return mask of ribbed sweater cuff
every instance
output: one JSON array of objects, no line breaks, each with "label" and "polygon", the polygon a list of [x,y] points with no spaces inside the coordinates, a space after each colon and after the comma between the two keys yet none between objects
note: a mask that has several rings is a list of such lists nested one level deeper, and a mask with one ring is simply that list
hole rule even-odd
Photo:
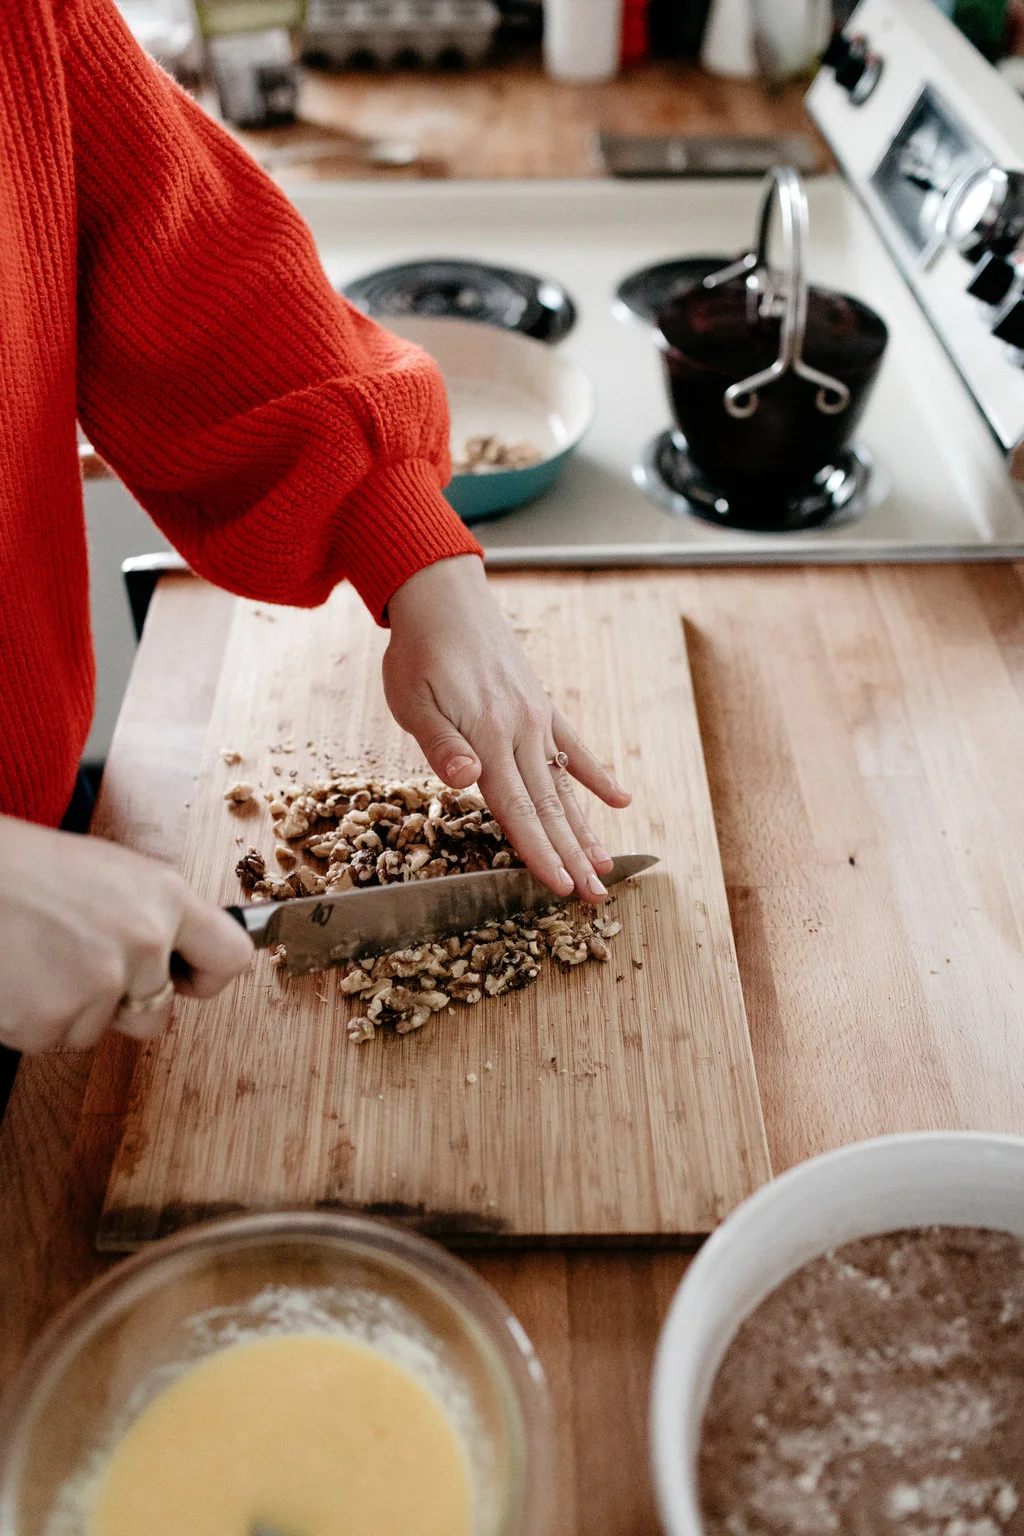
[{"label": "ribbed sweater cuff", "polygon": [[395,591],[418,571],[443,559],[468,554],[484,555],[480,546],[440,492],[437,467],[429,460],[408,460],[373,471],[346,500],[344,515],[345,562],[349,578],[377,622],[385,625],[387,605]]}]

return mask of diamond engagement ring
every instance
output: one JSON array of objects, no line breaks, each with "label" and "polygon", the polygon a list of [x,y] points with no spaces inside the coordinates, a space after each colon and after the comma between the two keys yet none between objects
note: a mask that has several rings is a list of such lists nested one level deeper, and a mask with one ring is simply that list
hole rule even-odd
[{"label": "diamond engagement ring", "polygon": [[546,760],[548,766],[556,766],[561,769],[567,769],[569,762],[568,755],[563,751],[558,751],[553,757]]},{"label": "diamond engagement ring", "polygon": [[168,1004],[174,995],[174,981],[169,977],[165,984],[155,992],[145,997],[133,997],[127,994],[121,1001],[118,1008],[118,1014],[138,1014],[143,1015],[157,1012]]}]

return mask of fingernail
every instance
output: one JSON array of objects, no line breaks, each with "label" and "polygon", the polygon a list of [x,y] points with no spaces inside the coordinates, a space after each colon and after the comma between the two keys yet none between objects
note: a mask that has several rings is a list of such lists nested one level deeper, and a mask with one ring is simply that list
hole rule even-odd
[{"label": "fingernail", "polygon": [[619,794],[625,795],[629,793],[621,783],[617,780],[613,778],[612,784],[615,791]]},{"label": "fingernail", "polygon": [[475,759],[464,755],[454,756],[446,765],[445,770],[445,777],[452,777],[462,773],[468,768],[475,768]]},{"label": "fingernail", "polygon": [[595,842],[588,850],[588,855],[592,863],[607,863],[611,857],[601,844]]},{"label": "fingernail", "polygon": [[592,894],[599,897],[603,897],[607,895],[607,889],[596,875],[590,875],[587,881],[587,888]]},{"label": "fingernail", "polygon": [[557,873],[557,878],[560,885],[567,891],[574,889],[575,883],[569,873],[564,867],[560,867]]}]

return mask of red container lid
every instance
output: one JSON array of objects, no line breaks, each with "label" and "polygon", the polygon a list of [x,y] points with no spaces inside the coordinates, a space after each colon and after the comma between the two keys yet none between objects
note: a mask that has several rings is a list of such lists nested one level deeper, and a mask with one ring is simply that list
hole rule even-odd
[{"label": "red container lid", "polygon": [[648,22],[648,0],[623,0],[621,39],[621,63],[625,66],[639,63],[648,57],[650,49]]}]

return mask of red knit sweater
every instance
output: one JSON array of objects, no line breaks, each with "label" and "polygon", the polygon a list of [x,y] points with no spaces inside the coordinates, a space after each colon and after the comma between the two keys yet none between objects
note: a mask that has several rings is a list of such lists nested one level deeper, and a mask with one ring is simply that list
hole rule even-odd
[{"label": "red knit sweater", "polygon": [[379,620],[391,594],[420,567],[479,548],[440,495],[449,471],[447,409],[439,374],[426,355],[390,336],[336,297],[324,276],[308,231],[290,204],[247,155],[139,51],[110,0],[0,0],[0,810],[54,825],[65,810],[91,719],[94,671],[89,624],[87,562],[75,420],[195,570],[233,592],[273,602],[316,606],[347,577]]}]

